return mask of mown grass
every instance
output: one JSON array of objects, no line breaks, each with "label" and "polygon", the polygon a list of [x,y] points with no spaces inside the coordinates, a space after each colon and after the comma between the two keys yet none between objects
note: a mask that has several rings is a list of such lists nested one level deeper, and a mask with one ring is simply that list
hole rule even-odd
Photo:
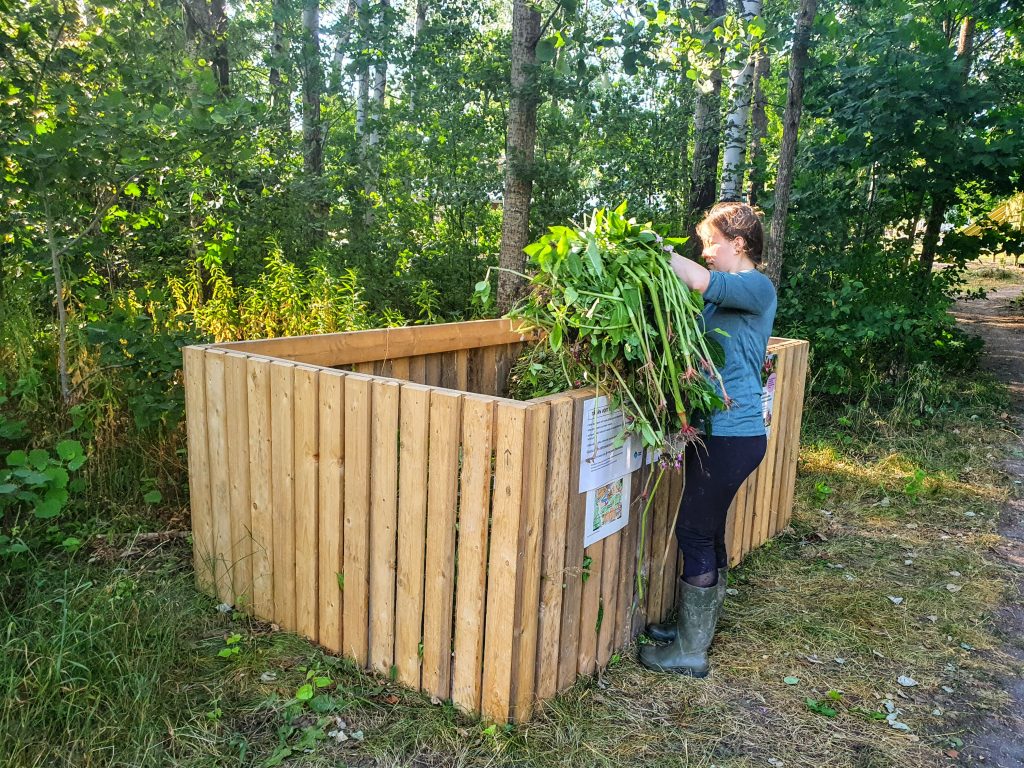
[{"label": "mown grass", "polygon": [[[993,629],[993,611],[1009,598],[1007,571],[988,551],[998,541],[996,522],[1010,485],[996,467],[1010,437],[1000,389],[981,378],[946,382],[928,418],[905,402],[884,413],[811,401],[804,430],[795,511],[791,526],[731,573],[731,588],[712,654],[713,675],[701,681],[652,674],[638,666],[630,649],[599,678],[580,680],[572,690],[545,705],[531,724],[496,729],[333,658],[304,641],[237,613],[219,613],[214,601],[194,591],[187,541],[175,538],[138,544],[114,534],[147,525],[125,511],[103,525],[110,539],[95,540],[77,553],[42,558],[26,571],[0,573],[4,596],[0,602],[0,753],[11,766],[162,766],[261,765],[278,758],[299,765],[492,766],[764,766],[771,759],[789,766],[932,766],[968,735],[972,719],[1008,705],[994,680],[1012,668]],[[309,702],[298,702],[295,694],[311,675],[330,679]],[[363,732],[341,744],[322,736],[343,718],[347,733]],[[897,730],[881,719],[889,701],[908,730]],[[218,655],[236,633],[238,652],[223,658]],[[833,708],[834,717],[811,710],[807,700]],[[903,674],[918,682],[911,688],[896,682]]]}]

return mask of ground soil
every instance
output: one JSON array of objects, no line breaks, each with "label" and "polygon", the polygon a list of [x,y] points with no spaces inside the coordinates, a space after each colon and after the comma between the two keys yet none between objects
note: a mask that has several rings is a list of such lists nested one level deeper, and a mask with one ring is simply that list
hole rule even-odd
[{"label": "ground soil", "polygon": [[983,365],[1007,385],[1011,394],[1011,411],[1008,416],[1014,431],[1004,467],[1014,488],[1013,496],[1004,509],[999,526],[1001,540],[993,549],[993,554],[1014,567],[1016,585],[1011,586],[1006,603],[996,617],[998,632],[1004,639],[1003,653],[1008,663],[1007,672],[1000,682],[1012,703],[1001,713],[979,717],[972,723],[959,757],[963,764],[1024,768],[1024,679],[1013,668],[1024,664],[1024,500],[1024,357],[1024,306],[1011,303],[1024,292],[1024,285],[990,291],[986,300],[961,301],[955,308],[955,315],[963,328],[984,338],[986,343]]}]

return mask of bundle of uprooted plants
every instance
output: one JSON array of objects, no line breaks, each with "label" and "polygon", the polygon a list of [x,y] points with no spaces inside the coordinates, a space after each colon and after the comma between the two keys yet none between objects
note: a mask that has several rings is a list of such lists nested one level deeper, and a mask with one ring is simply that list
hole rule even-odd
[{"label": "bundle of uprooted plants", "polygon": [[663,236],[650,225],[626,218],[624,203],[614,210],[598,209],[579,227],[552,226],[547,234],[525,249],[535,270],[529,295],[508,316],[544,331],[546,338],[525,353],[511,372],[511,395],[526,398],[588,385],[609,396],[612,408],[621,408],[626,418],[620,441],[630,433],[638,435],[647,449],[661,452],[661,471],[645,494],[650,500],[666,468],[681,465],[684,446],[700,439],[688,416],[696,412],[708,414],[723,407],[721,379],[717,369],[722,347],[706,334],[700,314],[704,302],[699,292],[689,290],[670,268],[670,254],[686,239]]}]

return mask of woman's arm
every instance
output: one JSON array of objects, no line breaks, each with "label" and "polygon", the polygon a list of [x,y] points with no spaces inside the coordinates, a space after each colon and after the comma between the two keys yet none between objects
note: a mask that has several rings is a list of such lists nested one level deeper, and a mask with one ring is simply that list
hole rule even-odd
[{"label": "woman's arm", "polygon": [[675,273],[684,284],[692,290],[696,290],[703,294],[708,288],[710,281],[710,274],[709,270],[692,260],[673,252],[670,264]]}]

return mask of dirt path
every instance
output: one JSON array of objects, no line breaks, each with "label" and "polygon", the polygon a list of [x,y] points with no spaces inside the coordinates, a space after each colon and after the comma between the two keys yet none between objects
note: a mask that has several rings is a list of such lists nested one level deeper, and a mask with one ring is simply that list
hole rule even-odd
[{"label": "dirt path", "polygon": [[[986,343],[983,367],[991,371],[1009,387],[1017,436],[1010,448],[1010,457],[1003,465],[1015,487],[1014,498],[1007,504],[1000,521],[999,532],[1005,539],[994,549],[995,554],[1016,568],[1016,589],[1012,591],[1008,603],[997,616],[997,628],[1006,641],[1002,650],[1008,658],[1024,664],[1024,605],[1020,602],[1024,589],[1024,443],[1019,436],[1024,435],[1024,310],[1011,306],[1010,302],[1023,293],[1024,285],[989,292],[985,301],[961,301],[953,311],[962,327],[984,338]],[[1002,717],[978,718],[959,756],[965,764],[1018,768],[1024,767],[1024,680],[1009,668],[1001,683],[1013,702]]]}]

